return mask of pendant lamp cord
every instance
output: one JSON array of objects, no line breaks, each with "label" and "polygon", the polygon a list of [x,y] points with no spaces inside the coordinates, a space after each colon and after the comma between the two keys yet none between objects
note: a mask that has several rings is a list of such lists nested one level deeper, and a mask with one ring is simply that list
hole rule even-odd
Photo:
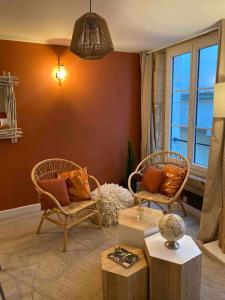
[{"label": "pendant lamp cord", "polygon": [[90,1],[90,12],[92,12],[92,5],[91,0]]}]

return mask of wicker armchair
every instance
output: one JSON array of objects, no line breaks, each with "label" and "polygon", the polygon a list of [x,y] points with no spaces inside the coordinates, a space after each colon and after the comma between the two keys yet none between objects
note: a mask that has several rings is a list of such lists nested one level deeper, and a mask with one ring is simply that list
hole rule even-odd
[{"label": "wicker armchair", "polygon": [[0,293],[2,300],[6,300],[5,295],[3,289],[1,285],[1,282],[0,284]]},{"label": "wicker armchair", "polygon": [[[0,283],[0,293],[2,300],[6,300],[5,295],[3,289],[1,285],[1,281]],[[0,272],[1,270],[1,264],[0,266]]]},{"label": "wicker armchair", "polygon": [[[101,228],[101,221],[99,212],[98,207],[98,200],[100,197],[100,186],[96,178],[92,176],[88,175],[90,179],[94,182],[98,189],[98,196],[95,200],[93,199],[82,201],[71,202],[68,206],[61,206],[60,204],[54,196],[41,188],[38,183],[40,180],[56,178],[55,177],[57,173],[67,171],[71,171],[81,167],[80,166],[70,161],[62,159],[56,158],[48,159],[40,162],[32,169],[31,178],[37,192],[38,192],[39,201],[43,195],[47,196],[56,206],[55,208],[44,210],[37,230],[37,234],[39,234],[44,220],[47,220],[59,226],[64,229],[64,235],[63,252],[65,252],[67,248],[67,237],[68,229],[80,222],[92,216],[97,216],[98,220],[99,227]],[[52,218],[53,214],[56,218]]]},{"label": "wicker armchair", "polygon": [[[178,153],[174,152],[164,151],[160,151],[162,152],[157,152],[150,155],[141,161],[134,172],[129,176],[128,183],[128,187],[130,191],[137,200],[139,204],[143,201],[148,201],[149,203],[153,202],[159,206],[165,213],[171,213],[175,211],[180,205],[181,207],[185,216],[186,216],[186,212],[182,201],[182,197],[181,193],[187,181],[190,170],[190,166],[188,160]],[[183,182],[179,189],[173,197],[169,197],[165,195],[158,193],[151,193],[145,190],[137,191],[135,194],[131,188],[131,181],[133,176],[136,175],[143,177],[145,170],[148,166],[154,166],[158,168],[162,168],[167,164],[176,165],[187,170],[187,172]],[[166,204],[167,210],[162,206]]]}]

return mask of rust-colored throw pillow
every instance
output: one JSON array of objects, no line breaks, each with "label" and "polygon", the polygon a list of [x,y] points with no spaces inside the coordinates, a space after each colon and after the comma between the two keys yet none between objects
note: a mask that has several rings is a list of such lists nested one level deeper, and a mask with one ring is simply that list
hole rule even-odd
[{"label": "rust-colored throw pillow", "polygon": [[0,117],[1,119],[6,118],[7,118],[7,116],[6,112],[0,112]]},{"label": "rust-colored throw pillow", "polygon": [[[70,202],[66,182],[66,180],[62,178],[57,178],[53,179],[50,179],[42,180],[38,182],[39,186],[45,191],[48,192],[54,196],[62,206],[67,206]],[[43,195],[41,199],[41,209],[43,210],[50,209],[56,207],[56,206],[52,200],[47,197],[48,196]]]},{"label": "rust-colored throw pillow", "polygon": [[90,188],[88,180],[87,168],[80,168],[75,170],[66,172],[59,173],[58,176],[60,178],[66,178],[67,185],[70,198],[71,201],[88,200],[91,198],[90,195]]},{"label": "rust-colored throw pillow", "polygon": [[164,176],[164,171],[155,167],[151,166],[149,166],[146,170],[144,174],[142,182],[142,186],[147,190],[152,193],[154,193],[158,192],[161,183],[162,183]]},{"label": "rust-colored throw pillow", "polygon": [[161,185],[160,186],[160,191],[163,195],[164,194],[169,197],[173,197],[176,193],[182,184],[187,172],[188,171],[184,168],[179,167],[175,165],[167,164],[166,166],[165,164],[164,170],[165,176],[163,181]]},{"label": "rust-colored throw pillow", "polygon": [[9,125],[0,125],[0,129],[9,129]]}]

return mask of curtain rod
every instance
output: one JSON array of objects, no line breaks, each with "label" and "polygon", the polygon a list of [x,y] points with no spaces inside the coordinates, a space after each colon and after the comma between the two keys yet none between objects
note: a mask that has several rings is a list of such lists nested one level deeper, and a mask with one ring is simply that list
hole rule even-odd
[{"label": "curtain rod", "polygon": [[206,34],[211,32],[216,31],[220,28],[219,27],[215,27],[210,29],[209,29],[201,32],[192,36],[188,37],[184,39],[162,47],[158,48],[157,49],[148,51],[147,54],[149,54],[165,49],[179,44],[190,40],[195,38]]}]

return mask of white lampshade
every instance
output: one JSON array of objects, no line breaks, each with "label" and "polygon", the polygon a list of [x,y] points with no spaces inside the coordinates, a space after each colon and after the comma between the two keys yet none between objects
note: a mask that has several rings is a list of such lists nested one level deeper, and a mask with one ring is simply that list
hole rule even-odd
[{"label": "white lampshade", "polygon": [[214,117],[216,117],[225,118],[225,82],[223,83],[219,83],[215,84],[214,93]]}]

